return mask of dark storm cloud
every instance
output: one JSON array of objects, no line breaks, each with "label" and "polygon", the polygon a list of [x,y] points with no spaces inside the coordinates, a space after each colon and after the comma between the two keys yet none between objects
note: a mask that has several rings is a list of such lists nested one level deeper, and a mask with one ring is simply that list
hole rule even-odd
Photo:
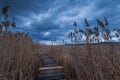
[{"label": "dark storm cloud", "polygon": [[51,41],[55,41],[61,39],[59,37],[63,35],[62,33],[58,33],[57,31],[52,31],[48,32],[34,32],[29,34],[33,36],[31,37],[35,39],[33,40],[42,40]]},{"label": "dark storm cloud", "polygon": [[1,5],[3,6],[7,4],[11,5],[10,6],[11,12],[13,11],[12,15],[13,14],[16,13],[16,15],[21,15],[21,14],[25,15],[29,15],[30,13],[28,12],[36,12],[36,13],[40,12],[44,12],[48,10],[49,8],[47,7],[52,7],[52,4],[49,3],[52,3],[51,0],[28,0],[30,1],[26,0],[1,0]]},{"label": "dark storm cloud", "polygon": [[35,32],[47,31],[56,30],[60,29],[59,25],[54,23],[55,22],[51,21],[51,19],[47,19],[49,20],[44,20],[44,22],[40,23],[39,22],[37,23],[38,22],[31,24],[33,26],[32,30],[37,31]]},{"label": "dark storm cloud", "polygon": [[70,30],[71,32],[72,26],[74,21],[77,21],[79,26],[84,26],[84,18],[87,18],[91,24],[95,24],[96,22],[94,21],[98,18],[102,19],[103,17],[107,17],[111,25],[116,25],[117,26],[120,22],[119,17],[120,19],[120,1],[118,0],[0,0],[0,8],[5,5],[8,4],[10,5],[9,13],[9,17],[10,16],[16,17],[17,26],[17,30],[19,30],[25,32],[29,32],[32,38],[36,40],[44,41],[55,40],[63,39],[67,39],[67,35]]}]

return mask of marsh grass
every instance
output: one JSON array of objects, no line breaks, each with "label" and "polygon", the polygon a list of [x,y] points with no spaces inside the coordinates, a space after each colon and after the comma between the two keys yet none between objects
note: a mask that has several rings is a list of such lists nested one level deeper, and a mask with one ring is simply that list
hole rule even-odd
[{"label": "marsh grass", "polygon": [[34,43],[30,40],[25,38],[25,36],[17,36],[19,37],[14,36],[12,37],[0,38],[0,65],[1,63],[0,68],[0,79],[9,80],[34,80],[35,76],[36,77],[38,69],[39,68],[41,63],[38,56],[36,55],[38,52],[38,48],[36,43]]},{"label": "marsh grass", "polygon": [[[86,18],[85,21],[86,26],[85,30],[81,29],[77,29],[77,24],[78,23],[74,22],[74,28],[73,32],[70,32],[69,37],[72,43],[73,44],[66,46],[68,45],[63,45],[59,46],[53,45],[48,47],[49,51],[49,55],[52,55],[60,64],[64,66],[64,71],[67,79],[70,80],[119,80],[120,78],[120,44],[117,44],[113,42],[112,41],[111,33],[108,27],[109,24],[106,18],[104,18],[104,21],[106,22],[103,22],[98,19],[97,18],[97,23],[98,25],[92,28],[88,22]],[[119,39],[120,34],[119,33],[119,29],[114,29],[116,30],[116,34]],[[100,42],[102,42],[100,38],[104,39],[103,42],[111,42],[109,43],[104,43],[100,44]],[[85,42],[84,45],[78,45],[79,43],[84,41]],[[99,32],[100,27],[102,31],[103,30],[102,35],[100,35],[100,30]],[[93,42],[97,42],[97,44],[93,44]]]},{"label": "marsh grass", "polygon": [[35,78],[36,78],[38,74],[38,70],[41,65],[41,62],[38,56],[37,55],[38,52],[40,47],[38,46],[41,45],[37,43],[32,41],[28,34],[23,33],[19,32],[17,32],[13,33],[10,29],[10,27],[16,28],[15,19],[14,17],[13,20],[10,20],[8,17],[8,10],[9,6],[4,6],[6,7],[3,7],[1,16],[0,21],[0,80],[35,80]]},{"label": "marsh grass", "polygon": [[90,49],[90,52],[88,49],[88,45],[77,46],[77,50],[75,46],[53,46],[48,48],[50,48],[49,51],[50,51],[49,54],[53,56],[60,64],[64,66],[64,70],[67,78],[69,80],[115,80],[119,79],[120,75],[120,55],[119,51],[120,45],[116,44],[103,44],[99,45],[89,45]]}]

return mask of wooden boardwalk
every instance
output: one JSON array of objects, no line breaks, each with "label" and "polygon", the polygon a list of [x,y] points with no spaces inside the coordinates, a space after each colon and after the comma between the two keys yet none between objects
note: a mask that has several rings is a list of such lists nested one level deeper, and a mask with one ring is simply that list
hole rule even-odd
[{"label": "wooden boardwalk", "polygon": [[38,76],[37,80],[66,80],[64,76],[63,69],[63,67],[58,64],[55,59],[46,54],[40,54],[40,56],[43,61],[43,63],[42,68],[39,68],[40,72],[39,76]]}]

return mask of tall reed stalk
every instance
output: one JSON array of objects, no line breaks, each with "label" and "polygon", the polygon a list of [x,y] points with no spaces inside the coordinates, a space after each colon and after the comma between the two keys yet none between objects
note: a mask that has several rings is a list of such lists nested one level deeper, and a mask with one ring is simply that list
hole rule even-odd
[{"label": "tall reed stalk", "polygon": [[[108,29],[109,24],[106,18],[104,18],[104,22],[98,19],[96,20],[97,22],[97,26],[93,27],[91,27],[86,18],[85,21],[85,26],[86,26],[84,30],[82,29],[78,29],[77,23],[75,21],[74,24],[74,28],[73,32],[70,32],[69,37],[73,45],[52,46],[48,46],[49,54],[53,56],[56,60],[58,60],[60,64],[64,66],[64,70],[67,78],[69,80],[119,80],[120,78],[120,44],[117,44],[113,42],[111,34],[111,30]],[[120,36],[119,29],[114,29],[116,37],[119,39]],[[80,45],[81,42],[84,42],[84,45]],[[102,42],[109,42],[111,43],[100,43]],[[92,43],[94,42],[98,43],[96,44]],[[101,39],[102,36],[103,41]],[[102,29],[102,34],[101,32]]]},{"label": "tall reed stalk", "polygon": [[10,20],[8,17],[8,10],[9,6],[5,6],[4,8],[3,6],[2,12],[2,16],[0,20],[1,20],[0,23],[0,80],[35,80],[35,79],[38,74],[38,69],[41,65],[41,62],[39,58],[36,54],[37,54],[40,47],[38,43],[33,42],[31,38],[30,38],[28,34],[20,33],[22,32],[17,32],[13,33],[10,29],[11,25],[14,29],[16,27],[15,20],[15,18],[12,19],[14,20]]}]

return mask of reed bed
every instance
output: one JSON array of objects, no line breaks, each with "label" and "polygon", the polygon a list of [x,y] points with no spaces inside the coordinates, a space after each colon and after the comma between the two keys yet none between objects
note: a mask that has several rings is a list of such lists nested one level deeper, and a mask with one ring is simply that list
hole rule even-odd
[{"label": "reed bed", "polygon": [[[111,32],[114,31],[115,31],[115,35],[118,40],[120,40],[120,29],[115,29],[111,31],[109,28],[109,24],[107,19],[105,18],[104,17],[104,22],[96,18],[97,24],[94,28],[93,26],[91,27],[87,19],[85,19],[85,27],[82,29],[81,30],[75,21],[74,24],[73,31],[69,33],[68,37],[69,37],[71,41],[71,45],[65,46],[67,45],[53,45],[48,47],[49,51],[49,54],[55,58],[62,66],[63,64],[65,75],[66,73],[66,78],[69,80],[119,80],[120,78],[120,44],[114,43],[114,41],[112,39]],[[81,41],[83,44],[84,45],[80,45]],[[96,43],[96,44],[93,43],[97,42]]]},{"label": "reed bed", "polygon": [[11,33],[10,35],[10,33],[3,37],[0,37],[0,80],[35,80],[35,76],[36,77],[38,73],[38,69],[41,65],[40,59],[39,58],[36,54],[38,53],[39,45],[37,43],[33,43],[31,39],[25,35],[18,35],[18,33],[14,34]]},{"label": "reed bed", "polygon": [[10,20],[10,18],[8,16],[8,10],[9,6],[7,5],[2,8],[2,11],[0,17],[0,80],[35,80],[38,74],[38,70],[41,65],[42,64],[40,59],[37,54],[39,53],[40,49],[40,44],[36,42],[33,42],[29,35],[21,32],[13,32],[9,29],[17,27],[16,26],[15,22],[15,18],[12,19],[14,20]]},{"label": "reed bed", "polygon": [[114,44],[95,45],[91,45],[93,44],[89,45],[75,46],[55,46],[49,47],[49,54],[55,58],[60,64],[64,66],[64,70],[67,78],[69,80],[119,80],[120,78],[120,55],[119,51],[120,45]]}]

